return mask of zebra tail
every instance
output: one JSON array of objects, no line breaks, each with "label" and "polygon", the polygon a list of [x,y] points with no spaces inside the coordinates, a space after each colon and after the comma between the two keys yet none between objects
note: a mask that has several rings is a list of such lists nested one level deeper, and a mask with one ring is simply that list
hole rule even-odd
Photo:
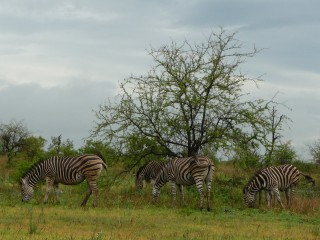
[{"label": "zebra tail", "polygon": [[306,174],[302,173],[300,174],[303,175],[307,181],[312,183],[312,186],[315,186],[315,180],[310,176]]},{"label": "zebra tail", "polygon": [[108,165],[107,166],[106,161],[101,151],[99,149],[96,154],[100,159],[101,157],[103,168],[106,169],[107,169]]},{"label": "zebra tail", "polygon": [[102,164],[104,169],[107,169],[108,166],[107,165],[103,160]]}]

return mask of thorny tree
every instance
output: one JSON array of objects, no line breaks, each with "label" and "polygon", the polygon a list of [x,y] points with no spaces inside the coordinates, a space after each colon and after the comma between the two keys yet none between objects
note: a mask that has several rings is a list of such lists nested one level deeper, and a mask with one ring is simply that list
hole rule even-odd
[{"label": "thorny tree", "polygon": [[97,125],[93,132],[95,136],[101,136],[125,152],[130,148],[129,143],[137,145],[134,151],[143,151],[145,155],[150,154],[176,156],[191,156],[199,153],[203,147],[207,145],[219,147],[227,146],[234,141],[242,141],[248,143],[253,140],[258,140],[266,135],[265,131],[266,127],[265,115],[268,110],[268,103],[262,99],[250,100],[244,87],[248,84],[257,84],[258,78],[253,79],[242,73],[240,67],[247,59],[255,56],[258,51],[254,46],[249,52],[243,50],[242,43],[235,38],[235,33],[230,34],[223,29],[218,33],[212,32],[204,43],[191,45],[186,39],[181,45],[174,42],[169,45],[165,45],[157,49],[151,48],[149,53],[155,62],[155,66],[144,76],[132,76],[122,82],[120,86],[121,91],[116,102],[109,101],[99,107],[97,113]]}]

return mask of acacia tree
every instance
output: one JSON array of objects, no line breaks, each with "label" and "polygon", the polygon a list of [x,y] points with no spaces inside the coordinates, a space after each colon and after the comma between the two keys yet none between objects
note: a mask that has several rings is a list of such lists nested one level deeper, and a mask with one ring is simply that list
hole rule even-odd
[{"label": "acacia tree", "polygon": [[158,155],[181,156],[191,156],[199,153],[205,145],[214,145],[218,148],[229,145],[235,141],[249,142],[264,137],[266,125],[265,114],[269,108],[266,101],[259,99],[249,101],[244,88],[248,82],[256,84],[259,79],[254,79],[242,74],[240,67],[247,59],[255,56],[258,51],[254,46],[251,51],[243,51],[241,42],[235,38],[235,33],[228,34],[225,30],[221,29],[219,33],[212,32],[204,43],[191,45],[186,39],[181,45],[174,42],[169,45],[165,45],[157,49],[152,48],[149,52],[156,65],[144,76],[132,76],[124,80],[120,85],[121,92],[115,102],[109,101],[100,106],[96,114],[98,120],[97,125],[93,132],[93,136],[100,136],[108,140],[123,151],[127,151],[131,147],[127,145],[130,139],[139,138],[144,140],[135,151],[144,150],[143,154],[149,153]]}]

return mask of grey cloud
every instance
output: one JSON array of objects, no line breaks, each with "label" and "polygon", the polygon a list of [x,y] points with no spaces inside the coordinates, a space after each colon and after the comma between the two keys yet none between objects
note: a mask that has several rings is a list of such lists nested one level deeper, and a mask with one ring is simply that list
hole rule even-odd
[{"label": "grey cloud", "polygon": [[[261,90],[263,96],[272,97],[277,91],[281,91],[281,101],[287,102],[294,111],[289,113],[294,121],[286,134],[293,139],[294,144],[301,146],[319,131],[314,119],[318,119],[319,114],[316,107],[319,100],[313,93],[318,87],[319,76],[318,59],[320,54],[318,44],[320,29],[319,1],[312,0],[307,2],[298,0],[282,1],[256,1],[248,0],[240,1],[208,0],[188,1],[176,0],[152,1],[148,0],[132,1],[65,1],[11,0],[1,2],[0,9],[0,102],[1,122],[7,122],[11,119],[24,119],[31,130],[47,138],[61,133],[80,145],[82,137],[86,137],[95,119],[92,109],[103,103],[106,97],[112,97],[119,81],[131,75],[145,74],[154,63],[146,51],[150,46],[156,47],[173,41],[178,42],[186,38],[192,42],[203,41],[210,32],[219,26],[238,31],[237,38],[243,42],[245,47],[252,47],[254,43],[259,48],[267,48],[245,64],[243,71],[255,76],[266,74],[263,78],[269,83],[268,88]],[[305,115],[307,124],[302,120]],[[303,87],[303,92],[298,92]]]},{"label": "grey cloud", "polygon": [[0,90],[1,114],[1,123],[9,123],[11,119],[24,120],[29,130],[33,132],[35,135],[39,135],[49,140],[51,136],[55,136],[62,134],[65,139],[68,138],[74,141],[76,147],[80,147],[83,143],[83,138],[89,137],[89,131],[93,129],[94,125],[95,117],[93,110],[98,108],[99,105],[103,103],[107,97],[115,94],[115,87],[114,83],[106,82],[86,82],[78,80],[71,83],[63,89],[58,87],[54,88],[44,89],[34,84],[33,85],[15,86],[6,89]]}]

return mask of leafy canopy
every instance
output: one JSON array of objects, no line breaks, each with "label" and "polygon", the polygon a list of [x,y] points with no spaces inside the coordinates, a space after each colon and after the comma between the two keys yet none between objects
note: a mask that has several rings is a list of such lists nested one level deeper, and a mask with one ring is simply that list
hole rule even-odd
[{"label": "leafy canopy", "polygon": [[212,32],[201,44],[191,44],[186,40],[180,44],[173,42],[169,45],[164,45],[157,49],[151,48],[149,52],[155,64],[148,73],[142,76],[132,76],[124,80],[120,85],[121,92],[114,101],[110,100],[100,107],[96,114],[98,121],[92,135],[102,137],[123,152],[140,152],[141,156],[154,155],[185,156],[198,154],[207,145],[214,145],[217,149],[226,146],[235,141],[247,142],[264,138],[267,124],[265,116],[269,105],[262,99],[250,100],[244,88],[248,82],[255,84],[260,80],[251,78],[242,73],[240,67],[247,59],[256,55],[259,51],[253,47],[251,51],[243,51],[242,43],[235,38],[235,33],[230,34],[222,29],[217,33]]}]

